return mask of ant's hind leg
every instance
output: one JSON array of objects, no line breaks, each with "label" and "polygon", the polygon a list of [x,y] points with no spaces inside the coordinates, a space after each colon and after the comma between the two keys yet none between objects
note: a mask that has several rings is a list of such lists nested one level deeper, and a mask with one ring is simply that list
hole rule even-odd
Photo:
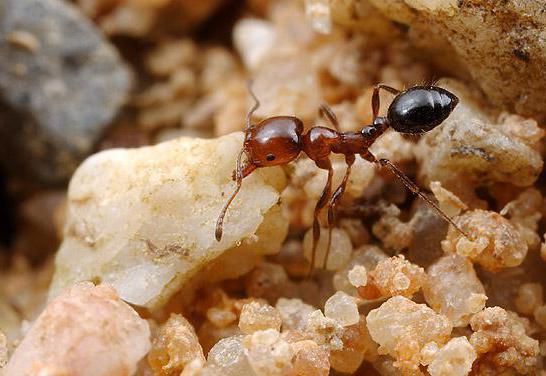
[{"label": "ant's hind leg", "polygon": [[324,169],[328,171],[328,176],[326,184],[323,190],[319,199],[316,204],[314,212],[313,223],[313,242],[311,256],[311,261],[307,275],[309,278],[315,265],[317,247],[320,236],[320,228],[319,217],[321,209],[325,206],[331,193],[331,188],[333,173],[333,169],[331,163],[329,159],[324,159],[322,160],[315,161],[318,168]]},{"label": "ant's hind leg", "polygon": [[458,231],[468,239],[470,239],[468,235],[443,211],[428,197],[422,192],[420,188],[390,161],[387,159],[381,159],[377,160],[369,151],[363,157],[372,162],[378,163],[381,167],[385,167],[389,169],[394,175],[398,177],[407,188],[422,199],[443,218],[446,222],[450,224]]},{"label": "ant's hind leg", "polygon": [[400,91],[396,89],[386,85],[380,84],[378,84],[374,86],[374,88],[372,98],[372,102],[373,122],[378,116],[380,104],[379,90],[382,89],[394,95],[399,95]]},{"label": "ant's hind leg", "polygon": [[319,108],[319,116],[324,117],[334,126],[337,131],[341,131],[340,130],[339,122],[335,114],[331,108],[327,105],[325,104],[321,104]]},{"label": "ant's hind leg", "polygon": [[329,202],[328,209],[328,229],[329,233],[328,238],[328,243],[323,263],[323,269],[326,269],[327,264],[329,256],[331,246],[332,232],[335,221],[335,208],[337,203],[341,198],[345,191],[349,176],[350,176],[352,166],[355,161],[355,155],[347,155],[346,160],[347,168],[345,174],[341,183],[335,191],[332,196]]}]

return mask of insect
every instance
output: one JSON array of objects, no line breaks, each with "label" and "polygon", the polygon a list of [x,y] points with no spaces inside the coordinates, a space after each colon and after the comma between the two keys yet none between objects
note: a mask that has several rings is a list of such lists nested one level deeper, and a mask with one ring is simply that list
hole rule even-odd
[{"label": "insect", "polygon": [[[374,86],[371,104],[373,115],[373,124],[364,126],[360,132],[340,132],[338,120],[330,108],[325,105],[320,106],[319,114],[327,119],[336,129],[319,126],[314,127],[305,132],[303,123],[299,118],[291,116],[277,116],[268,118],[255,125],[251,124],[252,115],[260,107],[260,103],[248,84],[249,91],[255,101],[254,105],[247,115],[243,148],[238,155],[234,178],[236,182],[236,188],[223,207],[216,223],[215,236],[218,241],[222,239],[224,217],[231,203],[240,190],[243,179],[259,168],[283,165],[295,160],[302,152],[315,162],[316,166],[328,172],[326,184],[314,209],[313,232],[313,243],[310,269],[314,267],[318,241],[320,237],[319,213],[324,207],[328,206],[328,243],[323,265],[325,269],[328,260],[336,206],[344,192],[357,154],[368,161],[389,169],[407,188],[426,202],[445,220],[465,236],[469,237],[401,171],[388,159],[377,159],[368,149],[389,127],[400,133],[418,134],[429,131],[441,124],[451,113],[460,101],[454,94],[442,88],[433,86],[415,86],[403,91],[381,84]],[[333,168],[328,156],[332,153],[344,155],[347,167],[341,183],[332,193]],[[378,116],[380,104],[379,91],[384,90],[396,96],[384,117]],[[246,159],[243,163],[243,155]]]}]

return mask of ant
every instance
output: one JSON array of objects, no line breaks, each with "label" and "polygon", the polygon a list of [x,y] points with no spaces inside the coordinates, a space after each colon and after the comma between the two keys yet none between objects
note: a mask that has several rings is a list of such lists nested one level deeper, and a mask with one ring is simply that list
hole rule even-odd
[{"label": "ant", "polygon": [[[356,153],[368,161],[387,168],[402,181],[407,188],[426,202],[446,221],[468,238],[466,234],[393,163],[386,159],[377,159],[368,149],[390,126],[399,133],[418,134],[429,131],[441,124],[451,113],[460,101],[453,93],[437,86],[415,86],[403,91],[381,84],[374,86],[371,103],[373,115],[373,121],[371,125],[364,126],[360,132],[340,132],[338,120],[332,110],[324,104],[319,107],[319,115],[325,117],[337,130],[320,126],[313,127],[304,133],[304,124],[299,118],[292,116],[280,116],[270,117],[255,125],[251,124],[252,115],[261,105],[248,82],[248,90],[256,103],[247,114],[243,148],[238,155],[234,179],[237,185],[235,190],[225,204],[217,220],[215,234],[217,241],[222,239],[224,217],[229,206],[241,188],[242,180],[258,168],[284,165],[296,159],[302,151],[315,162],[317,167],[328,171],[327,182],[314,209],[313,232],[313,242],[310,271],[314,267],[318,241],[320,237],[319,213],[328,204],[328,244],[323,264],[324,269],[327,264],[331,242],[331,235],[334,222],[336,205],[344,193]],[[344,154],[347,167],[342,182],[332,194],[332,185],[333,169],[329,157],[331,153]],[[385,117],[378,116],[380,104],[379,91],[384,90],[396,96],[389,107]],[[246,163],[242,162],[242,155],[246,156]]]}]

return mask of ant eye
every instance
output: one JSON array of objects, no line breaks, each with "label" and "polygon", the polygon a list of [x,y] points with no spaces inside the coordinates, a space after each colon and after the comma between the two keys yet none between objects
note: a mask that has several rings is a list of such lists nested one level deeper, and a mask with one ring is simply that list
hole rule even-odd
[{"label": "ant eye", "polygon": [[267,154],[266,159],[268,161],[274,161],[276,157],[275,156],[274,154]]}]

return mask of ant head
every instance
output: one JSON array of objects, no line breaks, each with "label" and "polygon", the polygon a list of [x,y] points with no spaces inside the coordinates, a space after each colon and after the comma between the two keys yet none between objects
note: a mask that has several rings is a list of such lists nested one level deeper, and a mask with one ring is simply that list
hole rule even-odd
[{"label": "ant head", "polygon": [[433,86],[415,86],[403,92],[396,97],[389,108],[387,117],[389,121],[389,125],[398,132],[405,133],[421,133],[429,131],[442,123],[451,113],[459,102],[458,98],[452,93],[442,88]]},{"label": "ant head", "polygon": [[285,164],[295,159],[301,151],[301,135],[303,131],[303,123],[297,117],[284,116],[268,118],[257,125],[250,128],[245,137],[245,151],[251,164],[258,168]]}]

